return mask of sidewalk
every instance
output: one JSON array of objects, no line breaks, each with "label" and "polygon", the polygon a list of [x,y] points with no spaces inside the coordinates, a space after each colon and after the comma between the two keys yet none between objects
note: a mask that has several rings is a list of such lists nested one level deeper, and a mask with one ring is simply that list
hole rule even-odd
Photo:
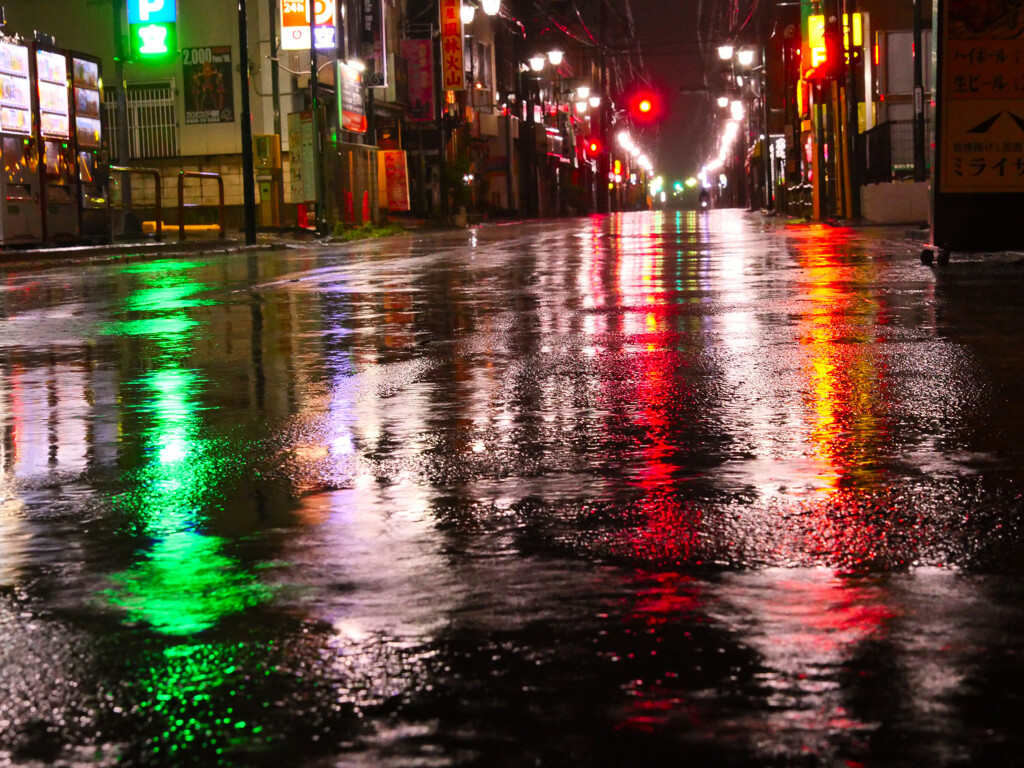
[{"label": "sidewalk", "polygon": [[[121,262],[156,257],[173,257],[203,254],[270,251],[274,249],[312,247],[339,247],[363,241],[344,241],[333,236],[317,237],[312,233],[299,230],[283,229],[271,232],[257,232],[257,242],[250,246],[246,245],[241,232],[234,232],[236,236],[223,239],[178,241],[176,231],[166,232],[162,242],[147,238],[101,245],[0,249],[0,270],[108,261]],[[928,248],[929,231],[910,224],[879,224],[868,222],[826,221],[829,226],[852,229],[864,236],[878,235],[880,246],[886,249],[896,248],[910,254],[919,255],[923,249]],[[987,261],[999,264],[1024,264],[1024,251],[999,252],[954,252],[953,261],[970,262]],[[404,219],[395,221],[411,235],[462,231],[466,228],[438,226],[433,220]],[[475,224],[470,228],[527,224],[534,220],[508,220],[492,221]],[[766,220],[782,226],[814,223],[781,216],[764,216]]]}]

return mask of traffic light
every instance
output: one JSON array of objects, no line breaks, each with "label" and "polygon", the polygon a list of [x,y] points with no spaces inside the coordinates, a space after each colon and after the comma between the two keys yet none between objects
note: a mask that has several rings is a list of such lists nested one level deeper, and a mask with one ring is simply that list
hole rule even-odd
[{"label": "traffic light", "polygon": [[651,126],[661,122],[667,115],[667,107],[666,100],[661,92],[657,88],[647,85],[638,85],[627,92],[626,106],[634,124],[641,126]]},{"label": "traffic light", "polygon": [[587,160],[596,160],[601,154],[603,146],[600,138],[593,136],[589,136],[585,138],[584,147],[584,153]]}]

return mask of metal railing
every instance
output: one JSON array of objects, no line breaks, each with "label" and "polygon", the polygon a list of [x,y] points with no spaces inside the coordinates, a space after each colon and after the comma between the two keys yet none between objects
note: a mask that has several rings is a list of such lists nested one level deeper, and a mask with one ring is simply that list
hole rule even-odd
[{"label": "metal railing", "polygon": [[185,220],[185,207],[201,207],[202,203],[186,205],[184,201],[184,186],[186,178],[214,179],[218,182],[219,196],[219,239],[226,239],[225,200],[224,182],[220,174],[211,172],[181,171],[178,180],[178,216],[179,242],[185,240],[186,227]]},{"label": "metal railing", "polygon": [[791,216],[809,219],[813,217],[813,185],[808,183],[802,183],[785,187],[785,195],[786,199],[785,203],[786,213]]},{"label": "metal railing", "polygon": [[158,169],[150,168],[135,168],[129,167],[111,166],[109,170],[113,173],[118,173],[122,175],[139,175],[155,179],[155,210],[156,228],[155,237],[158,242],[162,240],[162,183],[160,173]]},{"label": "metal railing", "polygon": [[[912,178],[914,170],[913,120],[900,120],[884,122],[855,137],[859,144],[860,179],[862,184],[887,183],[899,179]],[[926,146],[926,163],[930,161],[931,148]]]}]

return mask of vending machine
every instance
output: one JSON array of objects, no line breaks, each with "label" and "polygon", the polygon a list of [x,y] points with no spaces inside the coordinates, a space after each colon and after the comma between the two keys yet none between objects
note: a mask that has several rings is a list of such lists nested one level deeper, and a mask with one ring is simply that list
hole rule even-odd
[{"label": "vending machine", "polygon": [[74,137],[77,153],[77,178],[80,236],[82,241],[92,243],[108,243],[111,238],[111,224],[109,208],[109,155],[105,148],[101,117],[101,89],[102,85],[100,59],[71,51],[72,73],[72,98]]},{"label": "vending machine", "polygon": [[44,242],[60,245],[77,243],[79,236],[78,193],[78,178],[75,148],[71,130],[71,118],[68,57],[65,53],[36,44],[34,48],[38,94],[40,172],[44,205],[43,210]]},{"label": "vending machine", "polygon": [[34,133],[33,112],[33,85],[30,64],[30,49],[15,38],[0,37],[0,159],[2,166],[0,173],[0,246],[37,244],[43,241],[43,230],[38,159],[38,144]]}]

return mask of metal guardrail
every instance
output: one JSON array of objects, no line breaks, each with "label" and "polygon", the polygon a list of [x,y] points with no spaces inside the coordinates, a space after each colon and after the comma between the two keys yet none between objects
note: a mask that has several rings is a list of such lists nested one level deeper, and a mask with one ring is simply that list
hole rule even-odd
[{"label": "metal guardrail", "polygon": [[[859,146],[858,156],[860,165],[859,174],[862,184],[888,183],[898,179],[912,178],[914,170],[913,120],[897,120],[883,122],[856,136]],[[930,163],[930,147],[926,146],[926,163]]]},{"label": "metal guardrail", "polygon": [[786,188],[786,211],[788,215],[809,219],[813,216],[813,185],[808,183],[803,184],[793,185]]},{"label": "metal guardrail", "polygon": [[155,237],[158,242],[162,240],[162,185],[160,173],[158,169],[150,168],[139,168],[115,166],[111,166],[109,171],[126,175],[140,175],[155,178],[155,202],[156,232]]},{"label": "metal guardrail", "polygon": [[191,171],[181,171],[178,180],[178,212],[179,242],[185,241],[185,224],[184,215],[186,207],[200,207],[201,204],[185,205],[184,198],[184,182],[186,178],[214,179],[218,182],[219,196],[219,215],[220,239],[225,239],[226,235],[225,214],[225,191],[223,179],[219,173]]}]

